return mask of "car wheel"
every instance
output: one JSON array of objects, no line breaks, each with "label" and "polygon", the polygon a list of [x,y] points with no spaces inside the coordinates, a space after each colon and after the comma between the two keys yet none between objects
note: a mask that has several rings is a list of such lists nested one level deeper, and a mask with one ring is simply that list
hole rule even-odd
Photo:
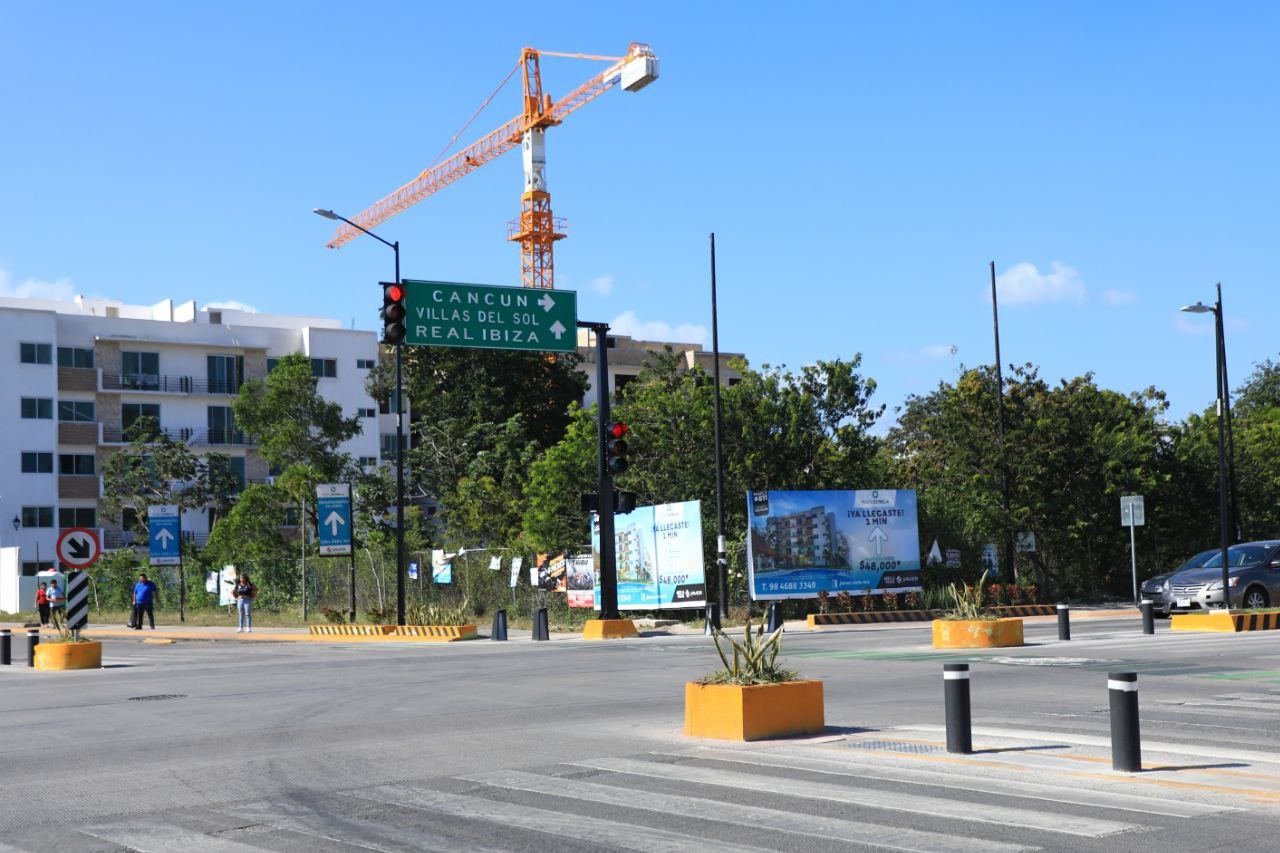
[{"label": "car wheel", "polygon": [[1259,609],[1269,606],[1269,600],[1266,591],[1256,587],[1252,587],[1245,591],[1242,603],[1245,609]]}]

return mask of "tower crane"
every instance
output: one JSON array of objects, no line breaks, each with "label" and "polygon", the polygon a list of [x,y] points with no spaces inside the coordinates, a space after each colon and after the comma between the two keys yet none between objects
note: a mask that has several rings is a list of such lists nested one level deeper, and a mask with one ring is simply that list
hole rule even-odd
[{"label": "tower crane", "polygon": [[[524,180],[520,218],[508,222],[508,240],[520,243],[522,260],[522,287],[554,289],[553,243],[565,237],[564,220],[553,216],[546,177],[545,130],[561,123],[567,116],[619,83],[625,91],[638,91],[659,77],[659,62],[648,44],[631,43],[625,56],[613,57],[522,49],[520,60],[498,89],[517,72],[523,72],[523,109],[522,113],[442,162],[433,164],[412,180],[381,199],[352,219],[361,227],[369,230],[515,147],[522,147]],[[551,56],[607,61],[610,65],[557,102],[543,91],[540,73],[540,57]],[[358,236],[362,231],[343,222],[326,245],[336,249]],[[497,94],[496,89],[481,109]]]}]

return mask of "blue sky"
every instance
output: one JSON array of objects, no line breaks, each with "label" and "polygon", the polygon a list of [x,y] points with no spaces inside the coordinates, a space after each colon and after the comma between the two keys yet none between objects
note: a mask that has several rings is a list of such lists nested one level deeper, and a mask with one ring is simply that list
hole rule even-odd
[{"label": "blue sky", "polygon": [[[93,294],[145,305],[165,298],[244,302],[262,311],[319,314],[374,329],[379,302],[375,283],[392,275],[390,251],[366,238],[335,252],[323,246],[333,228],[309,211],[322,206],[351,217],[425,168],[515,63],[521,48],[620,55],[631,40],[650,42],[662,62],[662,78],[639,94],[611,91],[548,132],[548,172],[555,213],[569,221],[556,255],[557,285],[579,291],[580,318],[612,322],[620,333],[710,341],[707,233],[717,232],[721,349],[792,367],[858,353],[888,407],[993,357],[987,261],[1001,272],[1001,341],[1004,363],[1036,363],[1049,380],[1090,372],[1114,390],[1166,389],[1174,419],[1209,405],[1214,392],[1212,319],[1177,312],[1223,283],[1231,378],[1239,383],[1258,360],[1276,356],[1277,135],[1280,7],[1264,3],[722,3],[558,4],[30,2],[7,0],[0,7],[0,294]],[[401,242],[404,277],[518,285],[519,250],[504,239],[522,188],[519,152],[510,153],[380,226],[379,234]],[[593,62],[546,58],[543,84],[557,98],[595,72]],[[513,83],[460,141],[468,142],[519,112]]]}]

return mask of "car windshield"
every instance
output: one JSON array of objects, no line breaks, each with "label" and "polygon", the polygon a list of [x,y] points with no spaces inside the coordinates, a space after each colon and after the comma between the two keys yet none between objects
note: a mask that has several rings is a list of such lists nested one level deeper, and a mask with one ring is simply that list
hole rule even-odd
[{"label": "car windshield", "polygon": [[1215,557],[1220,555],[1220,551],[1212,549],[1198,553],[1177,569],[1175,571],[1202,567]]},{"label": "car windshield", "polygon": [[[1245,567],[1258,564],[1273,550],[1273,546],[1256,544],[1231,546],[1228,551],[1228,567]],[[1207,568],[1220,568],[1222,563],[1220,550],[1202,567]]]}]

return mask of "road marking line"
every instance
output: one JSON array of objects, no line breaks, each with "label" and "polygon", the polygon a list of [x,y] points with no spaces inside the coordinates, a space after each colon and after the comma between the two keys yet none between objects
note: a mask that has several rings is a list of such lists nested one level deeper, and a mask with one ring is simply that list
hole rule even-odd
[{"label": "road marking line", "polygon": [[691,850],[723,851],[730,853],[761,850],[757,847],[720,842],[644,825],[629,824],[581,815],[563,813],[476,797],[451,794],[405,785],[384,785],[355,791],[343,791],[343,795],[399,806],[447,814],[451,816],[483,821],[556,836],[572,838],[606,847],[660,853],[687,853]]},{"label": "road marking line", "polygon": [[1093,774],[1077,772],[1067,772],[1073,777],[1089,779],[1105,779],[1115,781],[1121,781],[1131,784],[1146,784],[1162,787],[1225,794],[1235,797],[1244,796],[1263,803],[1272,804],[1280,803],[1280,792],[1244,788],[1182,781],[1152,778],[1130,774],[1116,775]]},{"label": "road marking line", "polygon": [[438,851],[442,853],[455,853],[460,849],[499,853],[498,848],[481,846],[465,838],[400,826],[383,822],[345,816],[295,803],[275,801],[264,801],[218,808],[217,811],[313,837],[390,853],[406,850]]},{"label": "road marking line", "polygon": [[1074,818],[1064,821],[1063,815],[920,795],[909,795],[792,778],[773,778],[758,774],[733,772],[687,765],[675,765],[629,759],[607,758],[565,763],[601,770],[647,776],[656,778],[745,789],[803,798],[833,801],[872,808],[928,814],[944,818],[1027,828],[1079,836],[1098,837],[1145,828],[1136,824],[1092,818]]},{"label": "road marking line", "polygon": [[197,849],[203,853],[262,853],[262,848],[191,830],[150,818],[137,818],[123,821],[80,827],[76,831],[144,853],[187,853]]},{"label": "road marking line", "polygon": [[701,797],[666,794],[566,778],[541,776],[514,771],[494,771],[457,777],[487,785],[569,798],[582,801],[647,810],[705,820],[728,823],[896,850],[935,853],[946,851],[1016,851],[1030,848],[983,839],[969,839],[877,824],[742,805]]},{"label": "road marking line", "polygon": [[691,754],[695,757],[709,757],[719,761],[730,761],[796,769],[842,776],[865,777],[910,784],[920,784],[1041,800],[1183,818],[1199,817],[1237,809],[1194,803],[1184,803],[1158,798],[1093,789],[1078,789],[1023,780],[958,777],[955,773],[915,768],[893,768],[858,766],[828,757],[812,757],[813,750],[803,747],[788,747],[785,753],[741,753],[728,750],[707,748]]}]

